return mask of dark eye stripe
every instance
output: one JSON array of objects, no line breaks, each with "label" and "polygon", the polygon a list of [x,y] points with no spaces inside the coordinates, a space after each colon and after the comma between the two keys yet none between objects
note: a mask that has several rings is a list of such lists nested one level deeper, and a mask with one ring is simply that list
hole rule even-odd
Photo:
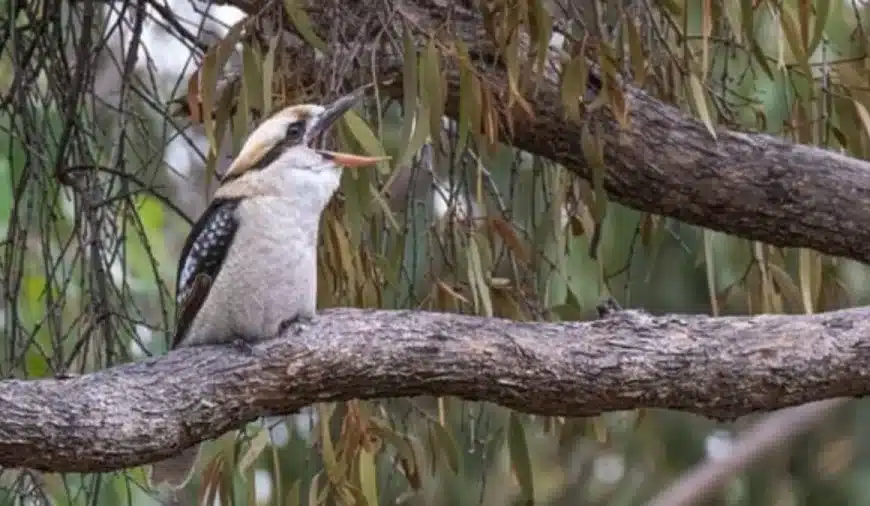
[{"label": "dark eye stripe", "polygon": [[278,158],[285,148],[298,144],[301,142],[305,132],[306,121],[304,119],[293,122],[288,126],[284,141],[277,143],[270,149],[252,166],[247,171],[232,174],[225,178],[220,182],[225,183],[241,177],[246,172],[261,170],[273,163]]}]

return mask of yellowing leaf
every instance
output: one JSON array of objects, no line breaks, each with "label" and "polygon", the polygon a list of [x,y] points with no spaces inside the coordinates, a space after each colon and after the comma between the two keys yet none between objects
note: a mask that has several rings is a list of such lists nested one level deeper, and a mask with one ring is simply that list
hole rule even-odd
[{"label": "yellowing leaf", "polygon": [[549,43],[553,33],[553,19],[542,0],[527,0],[528,5],[529,31],[533,44],[530,45],[530,49],[534,48],[536,52],[536,56],[532,70],[532,77],[537,81],[535,85],[537,88],[543,76],[548,54]]},{"label": "yellowing leaf", "polygon": [[701,82],[697,75],[695,73],[691,73],[689,77],[690,93],[696,106],[700,118],[710,133],[714,140],[716,140],[717,136],[707,104],[706,95]]},{"label": "yellowing leaf", "polygon": [[439,290],[443,293],[455,299],[467,304],[471,304],[470,303],[467,298],[439,279],[440,280],[436,280],[436,285]]},{"label": "yellowing leaf", "polygon": [[498,135],[498,127],[496,105],[491,91],[488,86],[481,86],[481,101],[482,121],[481,138],[479,142],[481,147],[485,149],[487,153],[493,153],[497,147]]},{"label": "yellowing leaf", "polygon": [[708,295],[710,300],[713,316],[719,316],[719,311],[715,275],[715,258],[713,248],[714,231],[704,229],[703,233],[705,265],[706,269],[708,290]]},{"label": "yellowing leaf", "polygon": [[[224,38],[211,46],[206,53],[199,71],[198,89],[201,100],[203,125],[210,148],[210,155],[216,156],[220,149],[220,142],[223,132],[217,129],[213,116],[215,112],[215,98],[218,91],[218,78],[242,36],[250,18],[247,18],[233,25],[228,31]],[[227,85],[224,90],[231,87]]]},{"label": "yellowing leaf", "polygon": [[627,35],[629,50],[630,60],[632,67],[633,81],[636,87],[642,87],[646,76],[647,62],[644,56],[643,42],[635,19],[626,16],[625,23],[627,30]]},{"label": "yellowing leaf", "polygon": [[366,502],[370,506],[376,506],[379,504],[378,499],[377,476],[376,463],[374,454],[363,448],[358,455],[358,462],[360,486],[362,494]]},{"label": "yellowing leaf", "polygon": [[780,12],[781,26],[793,55],[800,68],[807,78],[811,78],[813,75],[809,65],[809,57],[803,44],[804,39],[800,36],[798,24],[794,19],[792,15],[792,10],[783,3]]},{"label": "yellowing leaf", "polygon": [[852,100],[859,118],[864,129],[866,134],[870,137],[870,113],[868,113],[868,110],[862,103],[855,99]]},{"label": "yellowing leaf", "polygon": [[204,57],[198,75],[199,77],[197,85],[198,93],[200,99],[199,110],[205,133],[210,147],[209,151],[215,153],[217,144],[213,115],[214,107],[214,98],[218,72],[217,53],[213,51],[209,51]]},{"label": "yellowing leaf", "polygon": [[701,70],[701,76],[706,79],[706,77],[710,64],[710,37],[712,30],[713,23],[712,14],[712,0],[703,0],[702,27],[702,39],[701,43],[702,47]]},{"label": "yellowing leaf", "polygon": [[469,282],[471,283],[475,302],[475,310],[479,312],[484,316],[493,317],[493,310],[490,289],[487,283],[486,276],[483,267],[480,250],[478,246],[476,238],[473,236],[468,239],[468,249],[467,254]]},{"label": "yellowing leaf", "polygon": [[263,107],[263,102],[264,88],[262,63],[263,55],[250,44],[245,44],[243,48],[243,63],[242,86],[243,107],[237,111],[242,118],[241,125],[248,125],[250,120],[250,116],[255,110],[257,114],[262,113]]},{"label": "yellowing leaf", "polygon": [[822,281],[822,260],[821,255],[814,251],[802,247],[799,251],[799,280],[801,295],[802,306],[805,313],[810,314],[815,313],[815,304]]},{"label": "yellowing leaf", "polygon": [[[507,69],[508,85],[508,97],[507,106],[508,110],[513,110],[514,106],[518,105],[526,115],[528,121],[533,121],[535,114],[529,102],[523,96],[522,90],[520,86],[521,72],[520,57],[518,49],[519,38],[514,36],[504,54]],[[513,117],[512,113],[507,118],[509,122]]]},{"label": "yellowing leaf", "polygon": [[200,87],[200,69],[196,69],[192,74],[188,80],[188,89],[186,97],[190,121],[194,123],[200,123],[203,121],[202,114],[202,109]]},{"label": "yellowing leaf", "polygon": [[500,217],[495,216],[489,218],[489,223],[491,228],[504,242],[507,248],[514,253],[517,259],[526,264],[530,263],[531,259],[531,255],[525,243],[520,239],[512,225],[506,220]]},{"label": "yellowing leaf", "polygon": [[308,506],[321,504],[322,500],[322,492],[324,493],[328,490],[325,486],[321,492],[320,485],[320,479],[323,475],[323,470],[319,470],[313,477],[310,484],[307,504]]},{"label": "yellowing leaf", "polygon": [[790,307],[794,310],[801,308],[803,304],[800,290],[790,275],[780,266],[773,263],[768,263],[767,267],[771,277],[779,292],[784,296]]},{"label": "yellowing leaf", "polygon": [[585,58],[582,53],[570,60],[563,68],[560,91],[561,93],[562,105],[565,109],[566,113],[566,118],[579,123],[581,120],[581,103],[585,98],[588,75]]}]

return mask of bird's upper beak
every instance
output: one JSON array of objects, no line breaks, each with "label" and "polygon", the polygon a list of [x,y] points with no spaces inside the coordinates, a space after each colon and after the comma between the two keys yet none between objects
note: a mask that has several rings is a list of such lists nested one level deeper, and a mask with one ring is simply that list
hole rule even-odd
[{"label": "bird's upper beak", "polygon": [[[363,94],[363,90],[358,90],[347,95],[341,97],[325,107],[325,111],[319,115],[307,133],[305,141],[309,146],[313,143],[320,144],[325,135],[335,123],[339,119],[359,101]],[[346,167],[357,167],[375,164],[390,157],[377,157],[356,155],[347,153],[328,151],[320,149],[316,146],[312,146],[321,155],[333,161],[338,165]]]}]

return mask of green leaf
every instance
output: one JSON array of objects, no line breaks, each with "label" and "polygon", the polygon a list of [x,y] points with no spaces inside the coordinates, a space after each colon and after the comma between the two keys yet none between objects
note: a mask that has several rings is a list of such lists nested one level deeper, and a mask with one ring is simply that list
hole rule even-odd
[{"label": "green leaf", "polygon": [[457,151],[461,153],[465,148],[467,144],[469,135],[469,129],[473,123],[471,118],[474,113],[473,105],[472,103],[475,99],[473,87],[473,81],[476,77],[470,67],[470,56],[464,43],[457,41],[457,45],[459,72],[459,112],[456,122],[458,130]]},{"label": "green leaf", "polygon": [[313,25],[305,9],[295,0],[284,0],[285,11],[287,12],[288,16],[304,41],[314,48],[324,53],[328,50],[327,44],[317,35],[313,29]]},{"label": "green leaf", "polygon": [[755,35],[754,10],[754,4],[753,0],[741,0],[740,4],[742,17],[741,25],[743,29],[745,39],[750,48],[751,52],[769,79],[774,80],[774,75],[768,63],[767,58],[759,44]]},{"label": "green leaf", "polygon": [[815,52],[822,38],[829,17],[832,9],[830,0],[817,0],[815,3],[815,15],[814,28],[811,40],[808,44],[807,52],[808,56],[812,56]]},{"label": "green leaf", "polygon": [[[371,156],[377,156],[386,157],[386,153],[383,146],[367,123],[354,111],[350,110],[343,116],[343,120],[351,135],[365,152]],[[378,167],[381,172],[385,174],[390,172],[387,160],[378,163]]]},{"label": "green leaf", "polygon": [[378,191],[373,184],[369,183],[370,194],[380,207],[392,230],[399,232],[401,228],[392,211],[389,204],[384,197],[382,193]]},{"label": "green leaf", "polygon": [[238,466],[239,473],[244,476],[247,470],[255,463],[257,459],[262,453],[266,446],[270,441],[270,437],[269,430],[265,428],[261,428],[256,435],[251,439],[247,449],[239,461]]},{"label": "green leaf", "polygon": [[793,55],[799,67],[807,78],[812,78],[813,74],[809,64],[809,57],[804,48],[797,21],[792,17],[792,10],[783,5],[780,11],[781,26],[791,49]]},{"label": "green leaf", "polygon": [[508,436],[509,450],[512,466],[526,501],[530,504],[534,502],[533,474],[530,456],[525,434],[525,430],[520,419],[520,415],[515,412],[511,412],[509,420],[509,431]]},{"label": "green leaf", "polygon": [[[300,491],[301,485],[299,479],[293,481],[286,493],[284,502],[284,506],[301,506],[301,502]],[[313,487],[313,481],[312,484]]]},{"label": "green leaf", "polygon": [[704,253],[708,290],[712,312],[714,316],[720,315],[718,304],[716,282],[715,258],[713,245],[714,231],[705,229],[703,231]]},{"label": "green leaf", "polygon": [[[440,148],[442,124],[442,118],[444,114],[444,86],[442,85],[443,77],[441,73],[440,55],[436,47],[434,39],[430,39],[424,52],[420,59],[420,96],[428,114],[430,134],[434,149],[433,154],[440,154]],[[424,118],[418,116],[418,123]]]},{"label": "green leaf", "polygon": [[262,117],[269,117],[272,111],[273,79],[276,53],[280,37],[276,35],[270,39],[268,50],[262,65],[263,69],[262,79],[263,83],[263,96],[262,100],[263,108],[261,112]]},{"label": "green leaf", "polygon": [[440,450],[446,458],[446,462],[454,473],[459,473],[459,454],[456,441],[451,433],[442,425],[438,421],[434,421],[429,424],[434,433],[436,441]]},{"label": "green leaf", "polygon": [[250,124],[250,115],[253,110],[262,112],[263,106],[264,84],[262,62],[263,64],[263,56],[252,44],[245,44],[243,47],[243,68],[242,83],[244,103],[244,107],[238,107],[237,112],[242,118],[241,125],[246,126]]}]

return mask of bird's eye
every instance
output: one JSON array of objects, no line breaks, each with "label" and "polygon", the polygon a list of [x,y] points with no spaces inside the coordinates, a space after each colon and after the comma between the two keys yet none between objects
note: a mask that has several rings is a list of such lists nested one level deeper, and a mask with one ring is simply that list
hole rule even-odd
[{"label": "bird's eye", "polygon": [[292,123],[288,126],[286,133],[286,139],[288,142],[295,143],[301,141],[303,135],[305,131],[305,120],[300,120]]}]

